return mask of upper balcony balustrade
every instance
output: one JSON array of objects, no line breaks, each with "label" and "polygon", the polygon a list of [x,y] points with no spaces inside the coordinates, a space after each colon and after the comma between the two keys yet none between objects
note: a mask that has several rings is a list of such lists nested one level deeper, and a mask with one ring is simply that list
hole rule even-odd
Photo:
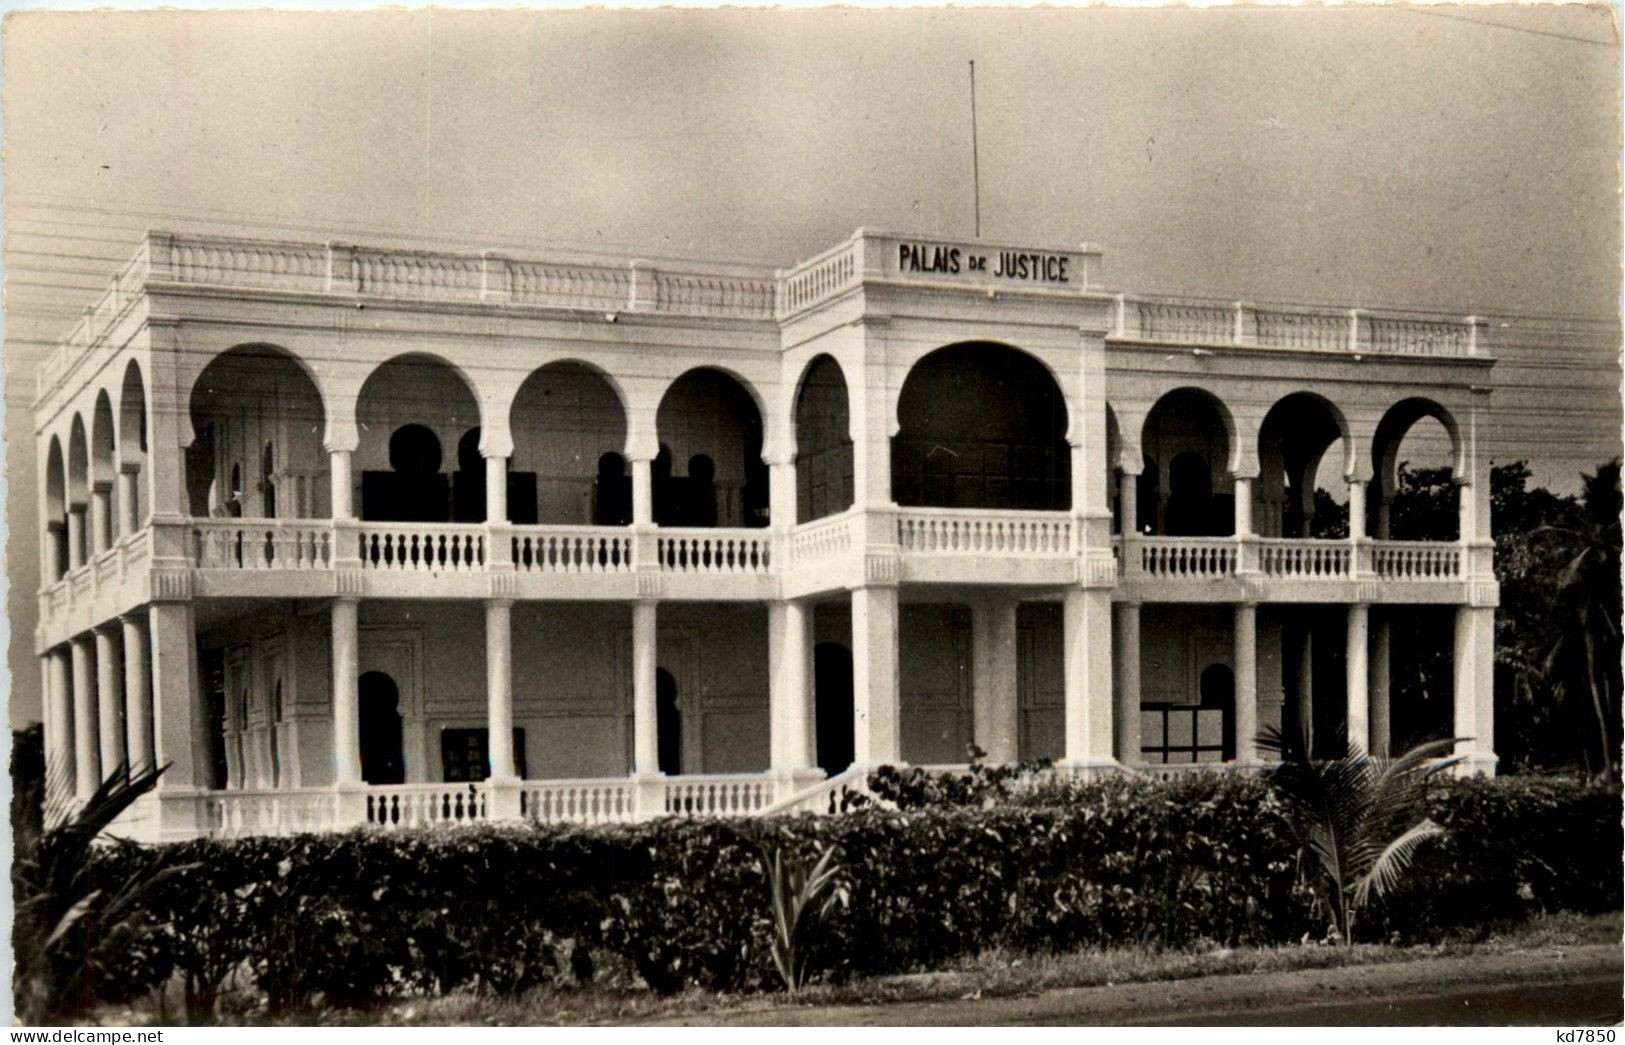
[{"label": "upper balcony balustrade", "polygon": [[[1072,582],[1087,555],[1076,518],[1060,512],[888,508],[874,511],[851,510],[797,526],[783,534],[764,529],[421,524],[279,519],[195,519],[182,525],[196,595],[287,597],[332,595],[338,570],[357,570],[365,594],[381,597],[482,597],[490,594],[493,575],[512,577],[519,598],[625,599],[636,596],[638,576],[663,578],[661,597],[753,600],[837,590],[865,584],[871,554],[896,563],[898,583],[1058,586]],[[1452,542],[1276,538],[1113,536],[1110,550],[1117,562],[1117,588],[1124,597],[1173,601],[1222,601],[1238,597],[1243,580],[1262,598],[1285,601],[1349,601],[1361,597],[1354,585],[1383,585],[1377,597],[1394,601],[1456,601],[1462,584],[1489,578],[1491,549]],[[84,618],[80,630],[150,598],[153,528],[149,525],[40,591],[41,620],[60,626]],[[504,555],[489,554],[500,540]]]}]

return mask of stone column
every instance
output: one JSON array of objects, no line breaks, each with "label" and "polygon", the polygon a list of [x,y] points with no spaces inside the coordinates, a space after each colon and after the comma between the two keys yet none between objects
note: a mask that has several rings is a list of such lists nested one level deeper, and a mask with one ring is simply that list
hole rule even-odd
[{"label": "stone column", "polygon": [[1391,688],[1391,620],[1387,612],[1380,612],[1375,616],[1370,664],[1370,728],[1371,754],[1381,757],[1390,756],[1391,740],[1390,694]]},{"label": "stone column", "polygon": [[973,721],[973,739],[986,751],[990,763],[1012,763],[1019,760],[1020,711],[1017,672],[1018,651],[1017,600],[1008,598],[978,600],[972,603]]},{"label": "stone column", "polygon": [[800,599],[769,603],[770,661],[773,667],[770,683],[770,767],[775,770],[807,770],[812,768],[814,755],[812,728],[812,698],[809,672],[811,617],[809,604]]},{"label": "stone column", "polygon": [[636,601],[632,607],[634,773],[646,775],[659,773],[658,742],[657,675],[658,665],[658,635],[657,604],[653,601]]},{"label": "stone column", "polygon": [[490,765],[490,780],[516,780],[513,740],[513,715],[511,673],[511,600],[491,599],[485,602],[487,681],[488,753]]},{"label": "stone column", "polygon": [[1298,654],[1298,667],[1294,703],[1299,732],[1309,752],[1313,752],[1313,649],[1314,643],[1313,630],[1306,623],[1299,637]]},{"label": "stone column", "polygon": [[125,707],[128,753],[132,773],[154,766],[152,735],[153,717],[151,679],[144,622],[138,613],[121,617],[124,658]]},{"label": "stone column", "polygon": [[75,795],[81,802],[89,799],[100,783],[98,703],[95,685],[94,654],[90,637],[81,636],[72,639],[70,644],[73,700],[76,778]]},{"label": "stone column", "polygon": [[1115,672],[1114,687],[1116,707],[1114,721],[1116,758],[1123,765],[1135,765],[1142,761],[1142,745],[1140,715],[1141,689],[1140,637],[1141,607],[1139,603],[1125,602],[1115,604],[1115,653],[1114,660]]},{"label": "stone column", "polygon": [[1234,608],[1234,658],[1235,698],[1234,721],[1235,761],[1244,764],[1256,762],[1258,758],[1256,738],[1258,733],[1257,652],[1257,606],[1252,603],[1237,603]]},{"label": "stone column", "polygon": [[1069,588],[1065,596],[1063,616],[1064,639],[1065,765],[1074,769],[1091,769],[1113,766],[1112,638],[1110,589]]},{"label": "stone column", "polygon": [[1253,536],[1253,495],[1254,477],[1236,476],[1234,480],[1234,535],[1238,538],[1245,538]]},{"label": "stone column", "polygon": [[507,496],[508,492],[507,475],[509,458],[505,456],[487,456],[485,460],[486,482],[486,523],[507,523],[509,516]]},{"label": "stone column", "polygon": [[778,530],[787,531],[797,523],[797,469],[793,458],[769,460],[768,464],[769,474],[770,526]]},{"label": "stone column", "polygon": [[50,703],[46,720],[52,724],[49,748],[46,753],[47,781],[47,798],[58,803],[77,791],[75,710],[71,677],[71,658],[68,650],[58,647],[44,656]]},{"label": "stone column", "polygon": [[1350,753],[1357,749],[1362,752],[1370,752],[1370,742],[1368,686],[1369,682],[1369,604],[1355,603],[1348,606],[1347,630],[1346,677],[1347,681],[1346,728]]},{"label": "stone column", "polygon": [[149,609],[155,757],[159,764],[170,763],[160,782],[160,788],[187,788],[206,787],[210,784],[209,729],[198,667],[193,609],[189,601],[154,602]]},{"label": "stone column", "polygon": [[1463,740],[1456,745],[1456,754],[1467,756],[1459,772],[1494,774],[1497,760],[1494,751],[1493,698],[1493,668],[1494,608],[1459,604],[1456,610],[1454,637],[1454,734]]},{"label": "stone column", "polygon": [[55,582],[66,572],[67,564],[63,553],[67,545],[65,530],[66,524],[61,520],[52,520],[47,523],[44,542],[45,566],[43,581],[47,585]]},{"label": "stone column", "polygon": [[352,452],[347,449],[335,449],[329,451],[330,461],[330,491],[331,515],[334,520],[354,520],[356,516],[353,505],[352,462]]},{"label": "stone column", "polygon": [[359,599],[352,597],[340,597],[333,600],[331,614],[334,782],[341,787],[361,785],[363,779],[360,755],[358,673],[358,619]]},{"label": "stone column", "polygon": [[1463,480],[1456,483],[1458,499],[1458,540],[1465,544],[1474,541],[1477,531],[1477,496],[1472,482]]},{"label": "stone column", "polygon": [[92,546],[95,553],[99,553],[111,547],[113,537],[112,496],[112,483],[107,480],[100,480],[92,485],[91,518]]},{"label": "stone column", "polygon": [[83,566],[86,560],[86,505],[79,504],[69,506],[67,521],[68,541],[68,569],[73,570]]},{"label": "stone column", "polygon": [[632,523],[635,527],[652,525],[652,459],[645,457],[634,457],[629,460],[632,484]]},{"label": "stone column", "polygon": [[1137,516],[1139,475],[1123,472],[1119,478],[1119,507],[1120,533],[1127,538],[1138,534],[1139,521]]},{"label": "stone column", "polygon": [[141,530],[142,520],[142,510],[138,494],[138,482],[139,464],[133,463],[122,463],[118,472],[118,502],[122,517],[120,524],[121,536],[126,536]]},{"label": "stone column", "polygon": [[1348,479],[1349,535],[1350,540],[1360,540],[1365,538],[1367,481],[1359,479]]},{"label": "stone column", "polygon": [[854,764],[861,767],[901,763],[898,639],[899,614],[898,593],[896,586],[870,585],[853,589],[851,594],[854,701]]},{"label": "stone column", "polygon": [[96,686],[100,762],[104,777],[112,773],[121,765],[128,766],[125,748],[124,726],[122,713],[121,670],[119,653],[113,626],[104,626],[94,630],[97,676]]}]

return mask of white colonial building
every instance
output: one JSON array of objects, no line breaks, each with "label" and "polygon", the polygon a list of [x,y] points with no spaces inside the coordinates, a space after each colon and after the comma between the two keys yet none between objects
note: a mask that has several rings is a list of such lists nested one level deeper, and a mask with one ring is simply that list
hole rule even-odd
[{"label": "white colonial building", "polygon": [[[1452,660],[1454,722],[1469,771],[1492,772],[1493,606],[1487,462],[1480,449],[1490,364],[1474,319],[1140,298],[1101,290],[1097,249],[953,243],[866,231],[789,270],[437,253],[151,233],[41,372],[35,412],[45,566],[36,648],[44,666],[48,774],[60,809],[122,763],[170,765],[127,831],[148,838],[483,818],[599,819],[813,807],[876,764],[963,765],[972,742],[1000,761],[1045,755],[1072,769],[1256,762],[1259,730],[1305,724],[1381,752],[1396,734],[1390,682],[1420,635]],[[1457,539],[1416,541],[1389,512],[1402,438],[1425,417],[1448,433],[1460,501]],[[1347,529],[1316,521],[1316,476],[1348,510]]]}]

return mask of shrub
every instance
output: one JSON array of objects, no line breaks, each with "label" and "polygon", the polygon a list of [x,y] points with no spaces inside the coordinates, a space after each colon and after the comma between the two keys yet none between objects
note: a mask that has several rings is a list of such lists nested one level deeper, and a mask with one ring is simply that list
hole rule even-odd
[{"label": "shrub", "polygon": [[[153,923],[169,925],[152,960],[184,973],[206,1020],[225,982],[240,975],[269,1008],[296,1009],[317,1000],[348,1005],[462,989],[507,994],[547,980],[590,977],[593,952],[635,969],[652,990],[755,990],[776,986],[768,851],[809,866],[828,848],[842,853],[830,888],[847,900],[829,907],[805,951],[806,965],[830,979],[931,969],[991,947],[1057,951],[1130,942],[1237,945],[1290,942],[1327,929],[1306,881],[1285,809],[1262,778],[1203,773],[1169,782],[1122,777],[1095,783],[1049,781],[1016,789],[998,804],[890,810],[871,806],[842,816],[728,820],[669,820],[595,827],[496,827],[336,834],[182,844],[171,859],[192,866],[143,896]],[[1520,918],[1538,909],[1601,909],[1620,906],[1620,800],[1566,781],[1446,782],[1429,795],[1429,813],[1449,834],[1415,864],[1414,875],[1365,915],[1373,931],[1424,940],[1486,918]],[[117,876],[122,859],[113,851],[95,862],[96,874]]]}]

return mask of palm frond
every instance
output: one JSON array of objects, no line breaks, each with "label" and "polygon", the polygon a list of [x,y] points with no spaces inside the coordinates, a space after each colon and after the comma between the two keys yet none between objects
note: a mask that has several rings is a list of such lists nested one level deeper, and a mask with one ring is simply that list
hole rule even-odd
[{"label": "palm frond", "polygon": [[1351,898],[1356,908],[1361,908],[1374,896],[1380,897],[1393,888],[1408,868],[1418,846],[1430,839],[1444,834],[1443,828],[1428,818],[1420,822],[1384,846],[1367,871],[1354,882]]}]

